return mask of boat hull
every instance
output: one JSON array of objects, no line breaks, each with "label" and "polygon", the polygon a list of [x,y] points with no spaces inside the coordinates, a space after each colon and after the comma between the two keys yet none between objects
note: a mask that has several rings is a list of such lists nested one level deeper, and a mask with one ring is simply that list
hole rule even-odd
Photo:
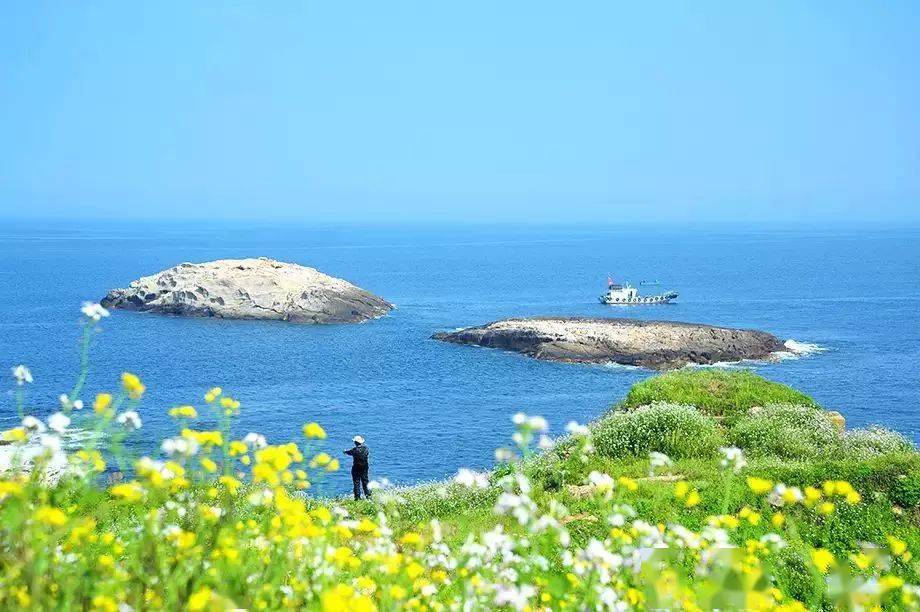
[{"label": "boat hull", "polygon": [[676,292],[671,292],[665,294],[650,296],[631,298],[612,298],[606,294],[599,297],[601,304],[612,305],[623,305],[627,306],[640,305],[666,304],[671,302],[679,296]]}]

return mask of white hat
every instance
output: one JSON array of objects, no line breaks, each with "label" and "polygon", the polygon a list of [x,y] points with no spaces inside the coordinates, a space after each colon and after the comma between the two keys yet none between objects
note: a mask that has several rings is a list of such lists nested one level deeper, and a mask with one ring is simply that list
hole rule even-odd
[{"label": "white hat", "polygon": [[353,441],[360,444],[363,444],[365,441],[363,437],[359,435],[355,435],[357,436],[354,436]]}]

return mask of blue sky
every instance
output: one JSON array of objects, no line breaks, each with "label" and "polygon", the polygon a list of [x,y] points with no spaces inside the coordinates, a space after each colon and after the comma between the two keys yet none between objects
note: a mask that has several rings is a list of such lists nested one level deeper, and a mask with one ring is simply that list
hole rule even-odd
[{"label": "blue sky", "polygon": [[920,218],[920,8],[917,2],[639,2],[446,2],[442,3],[172,2],[23,2],[4,5],[0,30],[0,215],[49,217],[292,219],[311,221],[517,221],[539,222],[832,221],[917,222]]}]

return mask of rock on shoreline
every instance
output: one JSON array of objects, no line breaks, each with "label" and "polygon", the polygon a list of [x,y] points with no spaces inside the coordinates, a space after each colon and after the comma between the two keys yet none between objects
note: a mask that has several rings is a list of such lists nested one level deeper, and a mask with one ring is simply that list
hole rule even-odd
[{"label": "rock on shoreline", "polygon": [[542,360],[583,363],[615,363],[659,370],[678,368],[691,363],[702,364],[767,358],[774,352],[786,350],[782,341],[769,333],[753,330],[736,329],[689,323],[611,318],[538,317],[501,320],[480,326],[434,334],[432,338],[447,342],[503,349],[518,352]]},{"label": "rock on shoreline", "polygon": [[278,320],[309,324],[360,322],[386,314],[393,308],[392,304],[344,280],[328,276],[315,269],[265,258],[215,260],[203,263],[183,263],[158,273],[133,281],[128,288],[111,290],[102,301],[104,307],[190,316],[248,319]]}]

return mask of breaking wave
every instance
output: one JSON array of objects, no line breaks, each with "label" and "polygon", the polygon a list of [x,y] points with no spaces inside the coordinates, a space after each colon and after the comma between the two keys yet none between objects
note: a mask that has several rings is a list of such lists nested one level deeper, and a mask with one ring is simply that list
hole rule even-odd
[{"label": "breaking wave", "polygon": [[800,342],[793,339],[788,339],[783,345],[789,350],[782,351],[778,351],[772,354],[772,358],[780,360],[797,359],[806,356],[825,352],[829,349],[813,343]]}]

